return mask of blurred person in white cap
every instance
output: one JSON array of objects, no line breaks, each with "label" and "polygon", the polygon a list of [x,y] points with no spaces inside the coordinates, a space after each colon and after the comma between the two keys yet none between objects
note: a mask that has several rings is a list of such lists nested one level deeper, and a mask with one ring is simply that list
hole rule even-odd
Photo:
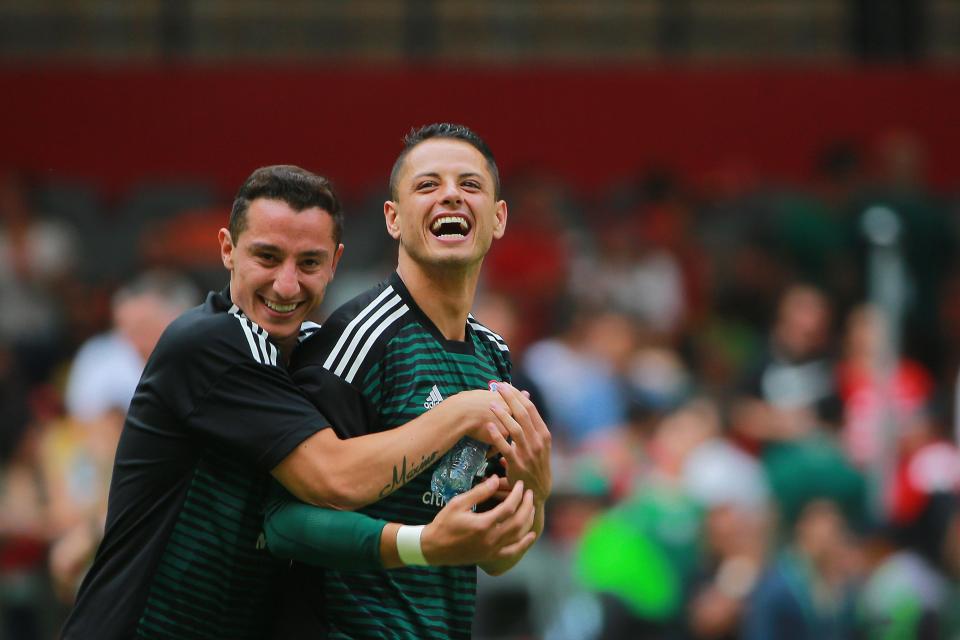
[{"label": "blurred person in white cap", "polygon": [[686,619],[690,636],[697,638],[737,638],[747,603],[765,566],[770,542],[770,490],[761,465],[752,457],[725,438],[716,435],[697,446],[686,459],[683,470],[683,484],[685,491],[705,508],[703,530],[704,554],[698,571],[692,581]]},{"label": "blurred person in white cap", "polygon": [[92,337],[82,344],[73,360],[67,379],[65,394],[66,413],[79,421],[87,423],[118,415],[121,422],[135,390],[145,363],[164,330],[171,321],[200,300],[201,295],[190,281],[172,272],[152,271],[141,275],[119,288],[113,296],[111,303],[112,329]]}]

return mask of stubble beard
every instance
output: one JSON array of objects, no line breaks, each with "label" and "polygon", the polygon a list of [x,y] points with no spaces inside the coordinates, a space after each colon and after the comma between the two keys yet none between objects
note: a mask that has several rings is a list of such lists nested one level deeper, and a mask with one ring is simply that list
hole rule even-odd
[{"label": "stubble beard", "polygon": [[458,272],[462,273],[464,278],[479,268],[489,248],[489,245],[480,252],[468,255],[432,254],[420,246],[412,246],[401,239],[400,244],[400,250],[425,273],[435,273],[442,276],[449,277]]}]

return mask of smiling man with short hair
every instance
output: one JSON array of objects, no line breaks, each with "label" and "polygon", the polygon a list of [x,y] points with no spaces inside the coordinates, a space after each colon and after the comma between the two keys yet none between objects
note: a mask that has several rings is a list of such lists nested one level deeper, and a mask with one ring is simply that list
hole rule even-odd
[{"label": "smiling man with short hair", "polygon": [[[438,557],[423,553],[417,565],[389,571],[374,568],[352,572],[349,567],[319,571],[296,564],[290,580],[276,638],[464,638],[470,635],[474,606],[477,564],[491,575],[505,572],[520,559],[543,528],[544,504],[551,487],[549,432],[530,400],[508,384],[511,367],[508,347],[499,336],[470,315],[482,263],[493,241],[504,235],[508,206],[499,196],[499,179],[492,153],[475,133],[461,125],[433,124],[411,132],[391,174],[391,199],[383,205],[387,232],[400,243],[397,270],[387,280],[343,305],[330,316],[323,328],[298,348],[291,367],[295,380],[317,406],[323,407],[335,430],[345,438],[392,431],[405,422],[436,410],[429,408],[442,398],[486,387],[497,380],[500,396],[514,417],[493,405],[500,429],[492,425],[488,435],[507,462],[507,475],[501,482],[503,492],[525,488],[524,502],[534,507],[533,532],[496,556],[478,561],[456,551],[439,567]],[[413,528],[438,518],[445,500],[431,488],[431,476],[441,458],[437,455],[417,460],[421,473],[360,511],[373,517],[394,520]],[[326,539],[293,522],[275,529],[282,537],[300,537],[304,547],[323,546]],[[490,536],[507,524],[491,516]],[[309,563],[309,556],[290,555]]]}]

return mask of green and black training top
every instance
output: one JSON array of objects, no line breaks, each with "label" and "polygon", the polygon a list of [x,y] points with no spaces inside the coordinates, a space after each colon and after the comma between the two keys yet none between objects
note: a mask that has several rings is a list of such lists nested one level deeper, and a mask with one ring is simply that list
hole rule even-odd
[{"label": "green and black training top", "polygon": [[[509,380],[511,366],[508,348],[502,339],[470,316],[466,328],[466,341],[448,341],[416,304],[397,274],[347,303],[334,312],[321,329],[297,349],[291,367],[292,377],[329,419],[342,438],[395,428],[412,420],[446,398],[461,391],[486,388],[490,380]],[[469,638],[475,603],[476,567],[412,567],[390,570],[344,571],[297,566],[284,605],[284,627],[308,638],[322,637],[325,631],[330,638]],[[441,497],[430,492],[430,477],[443,451],[422,460],[406,460],[397,477],[384,485],[384,498],[360,511],[376,518],[406,524],[428,524],[443,506]],[[403,481],[415,471],[420,472],[411,481]]]}]

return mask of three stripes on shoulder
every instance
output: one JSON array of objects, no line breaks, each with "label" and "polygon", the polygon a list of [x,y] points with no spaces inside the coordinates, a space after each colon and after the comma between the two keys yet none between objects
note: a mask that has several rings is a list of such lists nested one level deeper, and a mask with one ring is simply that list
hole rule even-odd
[{"label": "three stripes on shoulder", "polygon": [[242,327],[253,357],[258,363],[277,366],[278,349],[268,340],[267,332],[253,322],[234,304],[227,312],[235,316]]},{"label": "three stripes on shoulder", "polygon": [[347,382],[352,383],[364,359],[381,334],[407,312],[409,308],[391,286],[387,287],[349,322],[323,364],[324,368],[330,371]]},{"label": "three stripes on shoulder", "polygon": [[509,352],[508,346],[502,337],[476,321],[472,314],[468,314],[468,323],[478,334],[487,338],[491,342],[495,344],[499,350]]},{"label": "three stripes on shoulder", "polygon": [[[353,319],[349,322],[322,366],[351,384],[365,358],[381,334],[410,309],[392,287],[388,286]],[[278,350],[269,340],[266,332],[250,319],[234,304],[229,310],[240,322],[253,357],[259,363],[277,366]],[[501,351],[509,351],[503,338],[479,323],[469,314],[468,323],[478,334],[491,342]],[[301,342],[320,327],[314,323],[308,322],[301,327],[299,338]]]}]

